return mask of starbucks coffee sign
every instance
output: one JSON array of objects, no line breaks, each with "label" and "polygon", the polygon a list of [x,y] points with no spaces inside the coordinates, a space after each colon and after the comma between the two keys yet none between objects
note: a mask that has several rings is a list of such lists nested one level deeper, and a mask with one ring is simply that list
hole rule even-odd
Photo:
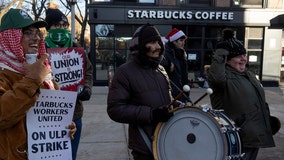
[{"label": "starbucks coffee sign", "polygon": [[127,17],[130,19],[164,19],[183,20],[189,20],[193,19],[198,20],[220,20],[229,21],[234,20],[234,13],[232,12],[218,11],[183,11],[163,10],[141,10],[137,9],[135,10],[128,10],[127,13]]}]

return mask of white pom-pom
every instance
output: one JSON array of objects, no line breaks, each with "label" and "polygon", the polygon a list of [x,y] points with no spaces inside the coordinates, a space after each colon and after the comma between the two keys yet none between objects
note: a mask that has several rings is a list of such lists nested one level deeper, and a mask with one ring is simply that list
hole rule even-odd
[{"label": "white pom-pom", "polygon": [[210,95],[213,93],[213,90],[210,88],[207,88],[206,92],[209,96]]},{"label": "white pom-pom", "polygon": [[189,85],[184,85],[183,88],[184,93],[185,92],[189,92],[190,90],[190,89]]}]

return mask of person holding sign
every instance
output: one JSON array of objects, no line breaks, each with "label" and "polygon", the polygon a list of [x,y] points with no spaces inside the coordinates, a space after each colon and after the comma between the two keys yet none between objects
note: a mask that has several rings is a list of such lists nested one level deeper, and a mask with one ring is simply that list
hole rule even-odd
[{"label": "person holding sign", "polygon": [[[46,27],[48,34],[45,39],[46,47],[49,48],[61,48],[80,47],[79,44],[72,42],[71,35],[68,29],[69,25],[68,19],[59,9],[55,8],[48,8],[46,11],[46,16],[45,20],[48,24]],[[77,160],[76,159],[77,152],[80,140],[82,127],[83,105],[82,101],[85,101],[90,99],[92,92],[93,78],[92,74],[93,72],[93,68],[91,63],[85,53],[84,56],[85,61],[84,66],[84,70],[83,77],[84,83],[81,91],[79,91],[76,103],[73,120],[76,124],[77,130],[71,143],[72,145],[72,154],[73,160]],[[69,78],[74,81],[74,78]],[[61,79],[56,82],[60,81],[64,81]],[[74,68],[77,66],[70,66]],[[63,67],[58,67],[61,69]],[[63,90],[68,90],[67,88]]]},{"label": "person holding sign", "polygon": [[[8,159],[27,160],[27,137],[26,114],[35,103],[39,97],[40,93],[40,89],[59,89],[56,83],[52,78],[45,47],[43,36],[39,28],[44,27],[47,25],[45,21],[34,21],[24,10],[18,9],[11,9],[1,18],[0,33],[0,114],[0,159]],[[77,127],[73,123],[69,126],[70,130],[70,137],[72,139]],[[33,62],[29,62],[28,60],[34,60]]]}]

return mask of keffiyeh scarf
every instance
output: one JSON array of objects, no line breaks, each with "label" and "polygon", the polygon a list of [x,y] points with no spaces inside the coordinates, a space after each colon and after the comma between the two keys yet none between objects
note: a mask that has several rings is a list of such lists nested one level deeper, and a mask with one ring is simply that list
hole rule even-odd
[{"label": "keffiyeh scarf", "polygon": [[[20,29],[9,29],[4,31],[0,32],[0,67],[2,67],[13,71],[16,72],[24,74],[25,72],[23,65],[24,62],[26,61],[25,56],[22,45],[21,46],[22,34],[22,30]],[[42,55],[46,54],[45,46],[44,41],[45,40],[41,39],[38,48],[38,58]],[[44,83],[47,87],[51,89],[55,87],[54,86],[52,82],[51,83],[52,76],[48,75]],[[49,62],[47,59],[45,64],[49,69],[50,67]]]}]

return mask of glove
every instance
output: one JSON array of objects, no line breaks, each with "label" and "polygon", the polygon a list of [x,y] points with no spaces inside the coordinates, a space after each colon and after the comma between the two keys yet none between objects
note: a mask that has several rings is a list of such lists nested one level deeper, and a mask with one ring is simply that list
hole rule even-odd
[{"label": "glove", "polygon": [[82,101],[86,101],[90,99],[92,93],[91,88],[90,88],[86,86],[84,86],[83,90],[79,93],[78,98],[78,99]]},{"label": "glove", "polygon": [[217,62],[221,63],[225,63],[227,55],[229,55],[229,54],[228,50],[220,48],[221,49],[216,49],[214,56],[213,54],[214,60],[215,58]]},{"label": "glove", "polygon": [[229,51],[227,49],[219,48],[220,49],[216,49],[215,54],[216,55],[221,56],[225,56],[229,55]]},{"label": "glove", "polygon": [[152,110],[152,120],[154,123],[161,122],[167,122],[173,115],[173,113],[169,112],[167,108],[165,107],[161,108],[156,108]]}]

